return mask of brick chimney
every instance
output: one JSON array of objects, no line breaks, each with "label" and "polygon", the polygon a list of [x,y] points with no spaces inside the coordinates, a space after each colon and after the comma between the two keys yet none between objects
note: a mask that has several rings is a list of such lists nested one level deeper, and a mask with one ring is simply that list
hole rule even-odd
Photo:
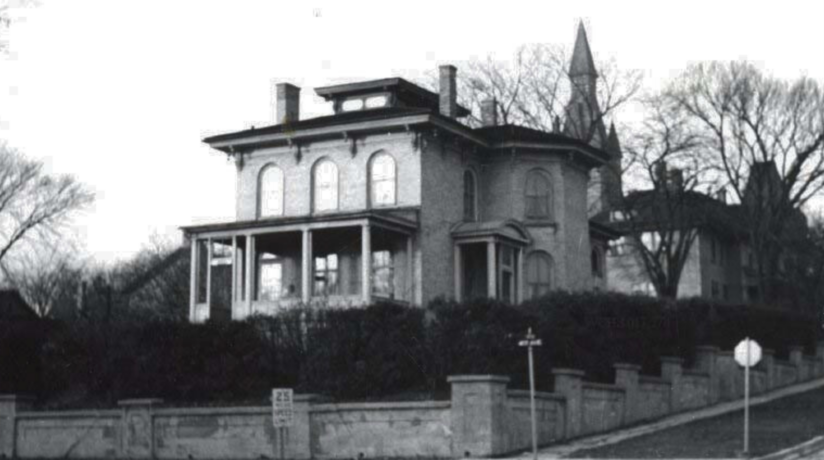
[{"label": "brick chimney", "polygon": [[657,186],[665,186],[667,182],[667,165],[665,161],[661,160],[654,164],[653,169],[653,179]]},{"label": "brick chimney", "polygon": [[726,204],[727,202],[727,196],[726,189],[723,187],[716,191],[715,196],[717,200],[721,202]]},{"label": "brick chimney", "polygon": [[274,120],[276,124],[281,124],[291,122],[295,122],[299,120],[300,104],[300,88],[288,83],[278,83],[276,86],[275,106],[276,104],[275,115],[276,119]]},{"label": "brick chimney", "polygon": [[440,73],[439,84],[439,110],[441,115],[451,118],[457,118],[457,93],[456,78],[457,68],[451,65],[442,65],[439,69]]},{"label": "brick chimney", "polygon": [[481,115],[482,125],[485,127],[498,125],[497,100],[494,98],[490,98],[482,101],[481,104]]},{"label": "brick chimney", "polygon": [[683,170],[675,168],[669,172],[669,187],[671,191],[678,192],[682,190],[684,186]]}]

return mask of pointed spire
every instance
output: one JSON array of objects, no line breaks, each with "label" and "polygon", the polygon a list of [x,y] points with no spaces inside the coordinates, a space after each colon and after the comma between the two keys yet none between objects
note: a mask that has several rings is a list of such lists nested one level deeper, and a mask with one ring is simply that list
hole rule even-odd
[{"label": "pointed spire", "polygon": [[570,77],[585,75],[598,78],[588,41],[586,31],[583,22],[580,20],[569,70]]},{"label": "pointed spire", "polygon": [[610,124],[610,128],[605,147],[605,150],[612,155],[621,154],[621,148],[619,140],[616,131],[615,127],[614,122]]}]

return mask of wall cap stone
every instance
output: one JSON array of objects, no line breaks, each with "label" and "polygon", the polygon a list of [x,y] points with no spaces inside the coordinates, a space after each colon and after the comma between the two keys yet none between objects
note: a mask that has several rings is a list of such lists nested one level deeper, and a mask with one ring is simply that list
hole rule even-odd
[{"label": "wall cap stone", "polygon": [[36,398],[30,395],[12,394],[0,394],[0,401],[11,401],[30,402],[35,400]]},{"label": "wall cap stone", "polygon": [[716,353],[720,351],[720,348],[716,346],[710,345],[703,345],[695,347],[695,350],[698,352],[704,351],[711,352],[716,352]]},{"label": "wall cap stone", "polygon": [[582,377],[585,375],[585,371],[577,369],[565,368],[553,368],[551,372],[554,375],[568,375]]},{"label": "wall cap stone", "polygon": [[118,401],[118,406],[146,406],[159,405],[163,403],[163,400],[158,398],[137,398],[133,399],[129,399],[123,400]]},{"label": "wall cap stone", "polygon": [[642,368],[642,366],[636,364],[628,363],[614,363],[613,366],[614,369],[619,370],[640,371]]},{"label": "wall cap stone", "polygon": [[457,375],[453,376],[447,376],[447,383],[466,383],[479,382],[502,383],[510,383],[510,378],[505,376],[495,375]]}]

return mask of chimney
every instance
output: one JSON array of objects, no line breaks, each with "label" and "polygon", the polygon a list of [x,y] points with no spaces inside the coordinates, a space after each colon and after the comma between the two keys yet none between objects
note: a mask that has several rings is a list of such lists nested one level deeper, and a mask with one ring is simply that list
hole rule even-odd
[{"label": "chimney", "polygon": [[494,98],[489,98],[481,102],[481,113],[482,125],[485,127],[498,125],[497,100]]},{"label": "chimney", "polygon": [[667,166],[665,161],[661,160],[654,164],[653,169],[653,179],[656,186],[665,186],[667,182]]},{"label": "chimney", "polygon": [[275,101],[276,106],[275,113],[275,123],[280,124],[299,121],[300,107],[300,88],[288,83],[277,83]]},{"label": "chimney", "polygon": [[727,202],[727,196],[726,189],[723,187],[717,191],[715,195],[717,200],[721,202],[726,204]]},{"label": "chimney", "polygon": [[439,69],[440,73],[439,84],[439,110],[441,115],[451,118],[457,118],[457,97],[456,76],[457,68],[451,65],[442,65]]},{"label": "chimney", "polygon": [[681,191],[684,185],[683,182],[683,171],[680,169],[672,169],[669,174],[669,182],[670,190],[676,192]]},{"label": "chimney", "polygon": [[556,115],[553,120],[553,128],[552,128],[554,133],[561,133],[561,121],[560,117]]}]

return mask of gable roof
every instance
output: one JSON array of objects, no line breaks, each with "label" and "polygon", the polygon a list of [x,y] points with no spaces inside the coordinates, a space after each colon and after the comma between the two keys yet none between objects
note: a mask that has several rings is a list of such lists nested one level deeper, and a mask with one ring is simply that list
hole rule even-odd
[{"label": "gable roof", "polygon": [[22,297],[16,289],[0,289],[0,320],[35,320],[40,318]]}]

